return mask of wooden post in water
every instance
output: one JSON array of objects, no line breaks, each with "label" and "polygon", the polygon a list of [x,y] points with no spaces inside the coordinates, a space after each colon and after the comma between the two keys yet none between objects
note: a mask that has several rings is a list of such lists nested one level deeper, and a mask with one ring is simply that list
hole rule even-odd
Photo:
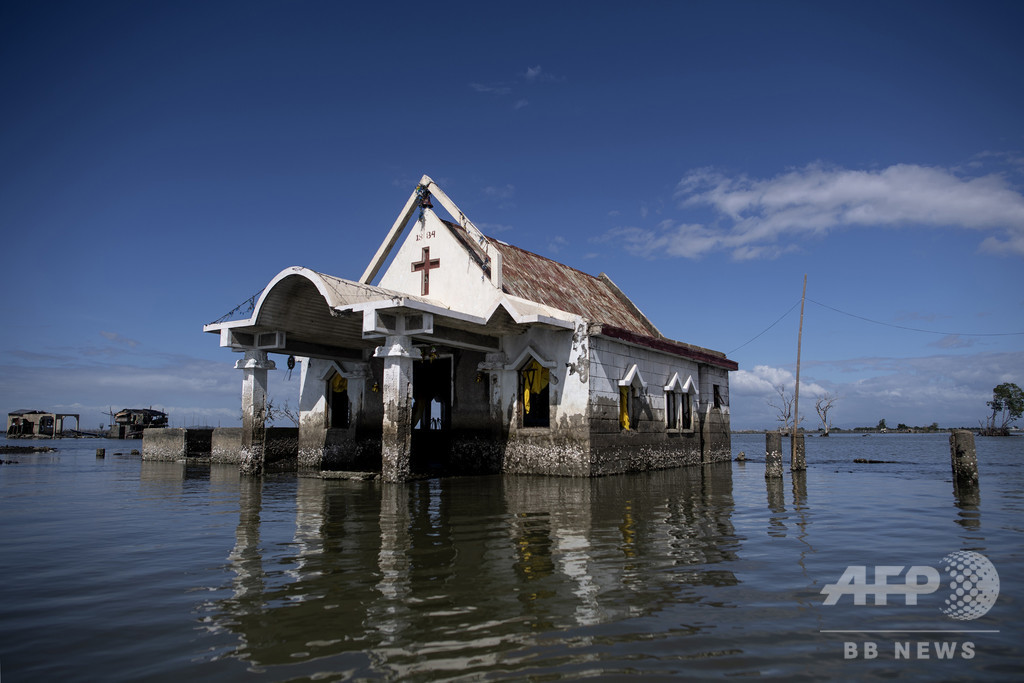
[{"label": "wooden post in water", "polygon": [[805,434],[793,434],[791,438],[794,444],[791,456],[791,471],[801,471],[806,470],[805,441]]},{"label": "wooden post in water", "polygon": [[804,305],[806,294],[807,275],[804,274],[800,319],[798,334],[798,342],[794,399],[794,411],[793,428],[791,434],[791,471],[806,470],[806,463],[803,439],[798,440],[799,428],[799,398],[802,330],[804,311]]},{"label": "wooden post in water", "polygon": [[951,432],[949,437],[954,485],[967,486],[977,486],[979,481],[977,460],[973,432],[966,430],[956,430]]},{"label": "wooden post in water", "polygon": [[781,451],[782,447],[782,437],[781,432],[766,432],[766,454],[765,477],[767,479],[781,478],[783,476],[782,455]]}]

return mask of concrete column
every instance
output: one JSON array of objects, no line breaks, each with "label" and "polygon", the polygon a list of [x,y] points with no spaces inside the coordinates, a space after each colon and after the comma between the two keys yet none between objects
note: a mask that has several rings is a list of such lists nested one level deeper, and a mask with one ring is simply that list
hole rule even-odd
[{"label": "concrete column", "polygon": [[385,345],[376,349],[374,357],[382,357],[384,361],[382,396],[384,412],[382,438],[382,480],[390,482],[406,481],[410,474],[412,411],[413,362],[421,358],[419,350],[413,348],[411,338],[403,335],[387,336]]},{"label": "concrete column", "polygon": [[791,435],[791,471],[801,471],[806,470],[805,443],[805,435],[802,433],[795,433]]},{"label": "concrete column", "polygon": [[782,467],[782,436],[780,432],[766,432],[766,455],[765,478],[768,479],[780,478],[783,476]]},{"label": "concrete column", "polygon": [[253,349],[246,349],[244,358],[236,362],[235,368],[243,370],[242,397],[242,427],[240,465],[240,471],[244,474],[261,475],[265,464],[266,400],[268,376],[268,370],[276,369],[276,364],[268,359],[267,352]]}]

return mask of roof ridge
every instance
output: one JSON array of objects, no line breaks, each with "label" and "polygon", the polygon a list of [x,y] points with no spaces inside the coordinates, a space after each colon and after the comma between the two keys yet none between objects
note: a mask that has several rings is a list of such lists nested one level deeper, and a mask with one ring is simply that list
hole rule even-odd
[{"label": "roof ridge", "polygon": [[[570,265],[504,241],[485,234],[484,236],[491,242],[504,247],[508,247],[547,261],[572,270],[598,281],[602,281],[600,277],[594,275]],[[437,217],[444,223],[450,227],[465,231],[463,227],[455,223]]]}]

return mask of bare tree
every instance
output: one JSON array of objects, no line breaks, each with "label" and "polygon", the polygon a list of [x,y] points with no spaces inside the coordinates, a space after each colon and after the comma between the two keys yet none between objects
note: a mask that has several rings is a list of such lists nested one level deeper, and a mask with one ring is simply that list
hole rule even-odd
[{"label": "bare tree", "polygon": [[781,425],[780,429],[783,433],[789,431],[792,418],[794,396],[788,393],[784,385],[779,384],[775,387],[778,398],[776,401],[768,401],[768,405],[776,410],[777,414],[777,418]]},{"label": "bare tree", "polygon": [[817,399],[815,408],[821,421],[825,436],[828,436],[832,425],[828,417],[828,414],[837,400],[839,396],[834,396],[828,393],[825,393]]},{"label": "bare tree", "polygon": [[283,407],[279,411],[279,416],[286,418],[290,421],[298,428],[300,421],[300,411],[296,408],[292,408],[288,400],[286,400]]},{"label": "bare tree", "polygon": [[265,412],[267,421],[273,423],[277,420],[283,418],[288,419],[298,428],[300,419],[299,411],[290,406],[290,403],[287,399],[281,407],[275,405],[272,399],[267,399]]}]

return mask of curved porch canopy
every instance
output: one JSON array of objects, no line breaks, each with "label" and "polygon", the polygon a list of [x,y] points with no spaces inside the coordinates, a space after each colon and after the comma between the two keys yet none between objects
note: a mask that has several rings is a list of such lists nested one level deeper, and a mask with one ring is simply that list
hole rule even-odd
[{"label": "curved porch canopy", "polygon": [[255,349],[281,354],[323,358],[361,358],[364,350],[372,350],[388,336],[408,336],[421,342],[493,352],[499,351],[501,335],[521,333],[525,325],[539,325],[572,329],[572,315],[514,297],[502,296],[486,317],[458,311],[431,302],[424,298],[331,276],[297,266],[285,269],[272,279],[258,298],[249,318],[204,325],[203,331],[219,335],[221,346],[238,350]]}]

